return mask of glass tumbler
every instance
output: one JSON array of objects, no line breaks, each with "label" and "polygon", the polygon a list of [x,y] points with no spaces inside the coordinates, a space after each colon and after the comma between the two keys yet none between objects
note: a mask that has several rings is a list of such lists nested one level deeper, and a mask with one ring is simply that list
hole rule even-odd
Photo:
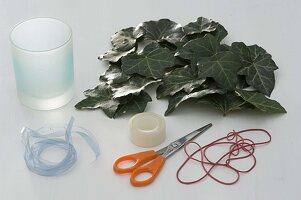
[{"label": "glass tumbler", "polygon": [[74,80],[73,55],[72,40],[72,32],[70,27],[64,23],[56,19],[48,18],[34,18],[19,24],[13,29],[10,35],[12,50],[12,55],[18,96],[21,102],[25,105],[34,109],[45,110],[56,109],[66,104],[72,99],[74,92],[73,84]]}]

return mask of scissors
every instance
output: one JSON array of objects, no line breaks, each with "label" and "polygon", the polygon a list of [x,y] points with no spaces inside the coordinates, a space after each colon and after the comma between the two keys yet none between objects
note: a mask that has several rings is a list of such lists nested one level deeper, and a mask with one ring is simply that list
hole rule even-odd
[{"label": "scissors", "polygon": [[[171,143],[167,146],[157,151],[152,150],[140,152],[133,154],[126,155],[119,158],[114,162],[113,167],[114,171],[118,174],[131,173],[130,181],[132,185],[137,187],[149,185],[151,183],[152,183],[159,173],[162,168],[164,164],[166,159],[183,147],[185,143],[192,140],[203,133],[213,125],[210,123],[205,126],[194,131],[178,139]],[[149,173],[152,175],[145,180],[137,180],[136,177],[143,173]],[[118,166],[123,162],[135,162],[132,166],[122,168]]]}]

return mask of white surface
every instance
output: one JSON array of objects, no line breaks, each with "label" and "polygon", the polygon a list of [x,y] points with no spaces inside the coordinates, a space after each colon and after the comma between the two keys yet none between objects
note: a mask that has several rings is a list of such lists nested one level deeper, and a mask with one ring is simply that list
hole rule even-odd
[{"label": "white surface", "polygon": [[[0,0],[0,93],[1,97],[0,128],[0,199],[55,200],[70,199],[74,200],[125,199],[229,199],[285,199],[296,200],[301,198],[300,182],[301,151],[300,116],[300,88],[301,83],[300,52],[301,19],[300,0],[267,0],[239,1],[235,0],[221,1],[210,0],[180,1],[144,0],[116,1],[106,0],[84,1],[77,0],[61,1],[57,0],[41,1],[29,0],[25,1],[9,0]],[[226,42],[243,41],[249,44],[257,43],[271,53],[280,69],[276,73],[276,86],[271,98],[277,99],[289,112],[284,115],[260,115],[254,112],[237,112],[225,117],[208,107],[182,106],[170,116],[166,117],[167,137],[165,141],[160,147],[188,132],[209,122],[213,122],[213,127],[195,141],[205,144],[223,135],[230,130],[258,127],[269,130],[273,137],[271,144],[258,148],[256,153],[258,164],[251,173],[242,175],[239,183],[230,187],[218,184],[209,179],[190,186],[179,184],[175,177],[176,170],[183,161],[186,155],[181,151],[168,160],[159,176],[152,185],[142,188],[135,188],[130,185],[128,175],[121,176],[115,175],[112,169],[113,160],[124,154],[144,150],[133,145],[128,138],[128,125],[129,115],[115,120],[108,119],[101,111],[78,111],[73,108],[74,104],[83,98],[83,90],[96,86],[100,74],[106,69],[105,64],[98,61],[97,56],[110,48],[109,37],[119,29],[134,26],[143,21],[167,17],[184,24],[194,20],[199,16],[209,17],[223,24],[229,32]],[[17,98],[9,42],[9,32],[17,23],[34,17],[52,17],[60,19],[70,25],[73,29],[76,91],[77,95],[68,105],[60,109],[51,111],[35,111],[22,106]],[[78,151],[79,161],[71,172],[63,176],[47,178],[33,174],[26,168],[23,158],[23,148],[19,132],[23,125],[35,128],[47,123],[67,122],[72,114],[75,118],[77,124],[87,128],[95,134],[102,148],[102,154],[97,162],[93,162],[93,155],[85,144],[77,138],[73,139]],[[148,106],[147,111],[163,114],[167,106],[167,101],[154,99]]]}]

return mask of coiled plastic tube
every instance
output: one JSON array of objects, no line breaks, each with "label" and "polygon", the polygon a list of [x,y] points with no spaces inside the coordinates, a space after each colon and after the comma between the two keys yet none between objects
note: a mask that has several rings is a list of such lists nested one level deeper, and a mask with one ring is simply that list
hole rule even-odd
[{"label": "coiled plastic tube", "polygon": [[[87,130],[81,127],[73,127],[74,118],[72,117],[69,122],[66,128],[59,128],[55,129],[51,128],[43,127],[37,130],[33,130],[29,128],[25,127],[21,130],[23,142],[24,142],[25,148],[24,158],[27,166],[31,171],[39,175],[46,176],[54,176],[62,174],[67,172],[74,164],[77,160],[77,153],[72,143],[72,133],[76,133],[82,137],[91,148],[95,154],[96,158],[100,155],[100,149],[98,144],[96,140],[91,133]],[[53,162],[42,158],[41,155],[43,151],[50,147],[57,147],[62,149],[67,152],[65,156],[61,161],[57,162]],[[47,130],[48,134],[41,134],[46,132]]]}]

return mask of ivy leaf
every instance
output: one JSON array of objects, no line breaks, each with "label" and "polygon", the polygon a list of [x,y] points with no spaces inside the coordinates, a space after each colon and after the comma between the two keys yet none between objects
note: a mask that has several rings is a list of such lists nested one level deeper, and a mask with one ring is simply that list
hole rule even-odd
[{"label": "ivy leaf", "polygon": [[166,116],[173,112],[180,104],[188,99],[193,98],[200,98],[205,96],[209,94],[220,93],[225,93],[225,90],[221,89],[206,89],[202,90],[188,94],[186,92],[182,91],[181,91],[177,93],[169,99],[169,104],[167,109],[165,112],[165,116]]},{"label": "ivy leaf", "polygon": [[143,35],[143,31],[139,28],[137,28],[129,27],[131,28],[123,29],[115,33],[111,38],[111,42],[113,46],[113,50],[108,51],[104,54],[99,56],[98,59],[111,62],[116,62],[120,60],[120,58],[121,58],[135,51],[136,49],[136,43],[138,38],[139,38]]},{"label": "ivy leaf", "polygon": [[152,44],[147,45],[144,49],[141,54],[136,54],[128,55],[122,58],[122,65],[121,67],[123,72],[127,74],[135,74],[135,73],[139,74],[143,76],[154,78],[160,78],[163,76],[165,68],[172,67],[174,64],[174,57],[172,53],[168,49],[159,47],[159,45],[155,43],[150,43]]},{"label": "ivy leaf", "polygon": [[175,61],[174,65],[177,66],[181,66],[181,67],[185,66],[189,64],[189,61],[179,57],[175,57]]},{"label": "ivy leaf", "polygon": [[143,112],[145,109],[147,105],[147,103],[152,101],[151,97],[145,92],[143,91],[138,95],[130,95],[127,97],[123,97],[126,98],[125,102],[121,103],[118,107],[118,109],[115,114],[114,117],[114,118],[119,117],[119,116],[128,112],[137,113]]},{"label": "ivy leaf", "polygon": [[196,74],[195,75],[190,67],[191,66],[186,66],[183,68],[178,68],[166,74],[165,75],[162,80],[163,84],[158,87],[157,92],[157,98],[161,98],[167,96],[171,96],[183,89],[185,92],[190,93],[191,91],[199,86],[205,82],[205,79],[200,79]]},{"label": "ivy leaf", "polygon": [[244,76],[238,75],[237,78],[238,78],[238,82],[236,88],[241,89],[243,89],[249,87],[249,86],[246,81]]},{"label": "ivy leaf", "polygon": [[[277,102],[266,97],[270,96],[275,84],[274,71],[278,68],[271,56],[262,48],[256,45],[248,46],[241,42],[236,42],[231,45],[221,44],[222,40],[228,35],[227,30],[219,23],[200,16],[196,21],[189,23],[183,27],[179,24],[168,19],[161,19],[157,21],[150,21],[144,22],[135,27],[130,27],[116,32],[111,38],[112,49],[98,58],[109,62],[109,68],[99,78],[101,83],[96,88],[85,91],[86,98],[75,106],[79,109],[93,109],[100,108],[110,117],[117,117],[129,111],[138,112],[143,112],[147,104],[152,99],[144,90],[150,84],[160,83],[157,89],[157,98],[169,97],[169,104],[165,116],[174,111],[180,104],[188,99],[197,99],[201,102],[211,105],[226,114],[234,110],[249,108],[257,108],[266,112],[286,112],[284,108]],[[137,52],[138,47],[143,51]]]},{"label": "ivy leaf", "polygon": [[189,35],[198,33],[200,34],[206,32],[211,32],[216,30],[218,23],[215,22],[209,19],[203,17],[199,17],[196,21],[190,23],[183,27],[185,32],[185,33]]},{"label": "ivy leaf", "polygon": [[161,19],[158,21],[148,21],[143,23],[138,26],[139,27],[144,31],[144,38],[147,40],[152,40],[158,42],[167,41],[173,44],[174,44],[182,39],[181,38],[185,36],[185,34],[181,25],[172,21],[168,19]]},{"label": "ivy leaf", "polygon": [[231,51],[237,54],[241,58],[243,62],[245,62],[249,63],[253,59],[250,51],[246,45],[242,42],[235,42],[233,43],[232,43],[229,49]]},{"label": "ivy leaf", "polygon": [[94,109],[101,108],[105,113],[108,117],[112,118],[114,115],[118,107],[119,103],[118,101],[113,99],[112,91],[108,84],[102,83],[101,82],[98,86],[93,89],[86,90],[84,93],[87,98],[81,101],[75,105],[76,108],[81,110],[84,109]]},{"label": "ivy leaf", "polygon": [[113,50],[117,51],[121,51],[124,52],[129,50],[135,47],[137,39],[141,37],[143,35],[143,31],[139,28],[130,27],[130,28],[123,29],[117,32],[111,37],[111,41],[113,48]]},{"label": "ivy leaf", "polygon": [[113,98],[117,98],[129,95],[129,94],[133,94],[134,95],[138,94],[148,86],[148,85],[162,81],[160,79],[156,80],[155,80],[151,78],[146,78],[138,75],[134,75],[128,80],[120,85],[113,85],[112,88],[113,94]]},{"label": "ivy leaf", "polygon": [[200,103],[211,105],[215,108],[223,112],[224,115],[228,114],[229,112],[242,109],[247,108],[246,103],[242,98],[238,96],[231,92],[232,93],[220,94],[216,94],[208,95],[202,98],[197,102]]},{"label": "ivy leaf", "polygon": [[169,49],[172,53],[175,53],[176,49],[177,51],[177,46],[168,42],[164,41],[162,42],[160,42],[158,43],[160,47]]},{"label": "ivy leaf", "polygon": [[203,78],[210,77],[211,77],[224,88],[227,89],[231,90],[235,88],[238,80],[237,79],[237,72],[239,69],[241,65],[240,60],[236,55],[231,52],[221,52],[207,58],[203,58],[198,62],[199,76]]},{"label": "ivy leaf", "polygon": [[286,111],[277,101],[269,99],[270,98],[265,97],[265,95],[261,93],[257,92],[248,91],[240,90],[236,90],[238,94],[239,95],[247,102],[253,105],[260,110],[264,112],[275,113],[286,113]]},{"label": "ivy leaf", "polygon": [[225,37],[226,37],[228,33],[224,27],[218,23],[214,22],[215,24],[215,28],[214,30],[209,32],[195,33],[190,35],[190,34],[187,35],[181,39],[181,41],[182,43],[186,41],[187,42],[191,40],[197,39],[198,38],[202,38],[205,34],[209,34],[215,37],[219,44]]},{"label": "ivy leaf", "polygon": [[214,31],[209,34],[211,34],[216,38],[218,42],[221,42],[228,34],[227,30],[220,24],[218,23],[217,27],[216,27],[215,31]]},{"label": "ivy leaf", "polygon": [[215,37],[209,34],[206,34],[204,37],[195,39],[188,42],[181,48],[179,50],[175,55],[185,59],[192,60],[198,60],[202,57],[209,57],[214,55],[218,52],[220,51],[220,49],[219,44]]},{"label": "ivy leaf", "polygon": [[221,44],[220,47],[221,51],[230,51],[231,50],[231,46],[225,44]]},{"label": "ivy leaf", "polygon": [[135,51],[135,47],[134,47],[131,49],[126,51],[122,51],[112,50],[108,51],[102,55],[101,55],[97,58],[104,61],[114,62],[117,62],[123,57]]},{"label": "ivy leaf", "polygon": [[259,91],[268,96],[270,96],[274,88],[275,84],[275,80],[274,71],[278,68],[275,63],[272,59],[271,55],[267,53],[264,49],[256,45],[248,46],[241,42],[236,42],[231,45],[231,51],[234,52],[240,56],[242,60],[243,68],[237,73],[246,76],[247,83]]},{"label": "ivy leaf", "polygon": [[[261,56],[268,58],[272,58],[272,56],[265,51],[267,50],[265,50],[261,47],[257,45],[250,45],[252,46],[247,46],[250,51],[251,59],[254,60],[255,60]],[[277,70],[278,68],[278,67],[275,62],[271,59],[271,61],[269,67],[273,69],[273,70]]]},{"label": "ivy leaf", "polygon": [[105,82],[110,85],[113,84],[123,83],[124,82],[128,80],[131,76],[128,75],[123,73],[122,72],[121,68],[118,65],[114,64],[110,64],[109,68],[106,71],[103,75],[101,75],[99,79],[101,82]]}]

